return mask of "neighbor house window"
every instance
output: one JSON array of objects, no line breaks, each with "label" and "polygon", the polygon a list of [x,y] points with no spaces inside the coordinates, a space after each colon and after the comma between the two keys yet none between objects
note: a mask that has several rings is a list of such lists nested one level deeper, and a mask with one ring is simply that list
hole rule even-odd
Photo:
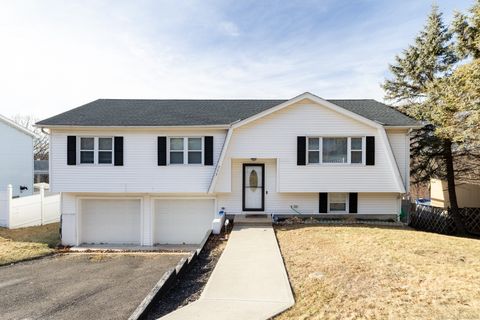
[{"label": "neighbor house window", "polygon": [[364,142],[362,137],[309,137],[307,145],[307,160],[309,164],[362,164],[364,156],[363,154],[364,146],[363,148]]},{"label": "neighbor house window", "polygon": [[203,144],[203,137],[173,137],[169,139],[169,150],[170,164],[202,164]]},{"label": "neighbor house window", "polygon": [[80,139],[79,156],[81,164],[112,164],[113,160],[113,137],[81,137]]},{"label": "neighbor house window", "polygon": [[347,202],[348,194],[346,193],[330,193],[328,194],[329,204],[329,210],[327,211],[334,213],[343,213],[347,212]]}]

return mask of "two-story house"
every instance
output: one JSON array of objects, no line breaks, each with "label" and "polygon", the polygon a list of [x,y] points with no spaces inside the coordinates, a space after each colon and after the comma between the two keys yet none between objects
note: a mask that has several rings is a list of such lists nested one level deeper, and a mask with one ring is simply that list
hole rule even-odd
[{"label": "two-story house", "polygon": [[100,99],[40,122],[39,126],[50,130],[50,184],[53,192],[62,192],[62,242],[67,245],[78,245],[84,243],[125,243],[147,245],[170,243],[198,243],[211,226],[212,220],[221,208],[231,215],[254,213],[279,214],[293,213],[334,217],[350,215],[375,219],[395,218],[399,214],[402,195],[409,191],[409,134],[411,129],[419,127],[417,122],[388,106],[373,100],[325,100],[308,92],[289,100],[130,100]]},{"label": "two-story house", "polygon": [[35,134],[27,129],[4,116],[0,115],[0,193],[6,191],[8,185],[12,185],[12,193],[13,197],[29,196],[33,194],[34,170],[34,142]]}]

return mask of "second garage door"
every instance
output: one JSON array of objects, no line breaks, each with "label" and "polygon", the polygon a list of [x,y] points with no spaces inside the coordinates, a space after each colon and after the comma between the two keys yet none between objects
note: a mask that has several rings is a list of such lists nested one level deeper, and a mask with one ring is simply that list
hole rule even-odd
[{"label": "second garage door", "polygon": [[207,230],[211,229],[212,221],[214,217],[214,199],[168,200],[164,199],[155,201],[154,210],[154,244],[197,244],[201,242]]},{"label": "second garage door", "polygon": [[80,242],[90,244],[90,243],[101,244],[140,244],[141,232],[141,201],[136,199],[83,199],[81,202],[81,209]]}]

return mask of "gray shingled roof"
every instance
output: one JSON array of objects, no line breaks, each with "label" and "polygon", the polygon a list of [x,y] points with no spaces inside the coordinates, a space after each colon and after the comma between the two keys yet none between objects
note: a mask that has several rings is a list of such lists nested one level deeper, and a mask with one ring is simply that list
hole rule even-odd
[{"label": "gray shingled roof", "polygon": [[[148,100],[126,99],[99,99],[66,112],[44,120],[37,123],[37,125],[46,127],[59,125],[64,126],[184,126],[207,125],[228,125],[238,120],[242,120],[289,100]],[[403,126],[418,125],[416,121],[388,106],[374,100],[327,100],[330,102],[369,119],[376,121],[384,125],[397,126]]]}]

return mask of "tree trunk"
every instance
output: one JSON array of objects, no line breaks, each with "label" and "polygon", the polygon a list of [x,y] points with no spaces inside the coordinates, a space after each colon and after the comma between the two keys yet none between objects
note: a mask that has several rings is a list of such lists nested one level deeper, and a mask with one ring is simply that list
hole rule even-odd
[{"label": "tree trunk", "polygon": [[451,140],[444,140],[444,158],[446,169],[446,174],[450,207],[451,212],[456,225],[457,233],[462,235],[466,234],[466,230],[461,217],[460,214],[457,199],[455,184],[455,176],[453,160],[452,149],[452,144]]}]

